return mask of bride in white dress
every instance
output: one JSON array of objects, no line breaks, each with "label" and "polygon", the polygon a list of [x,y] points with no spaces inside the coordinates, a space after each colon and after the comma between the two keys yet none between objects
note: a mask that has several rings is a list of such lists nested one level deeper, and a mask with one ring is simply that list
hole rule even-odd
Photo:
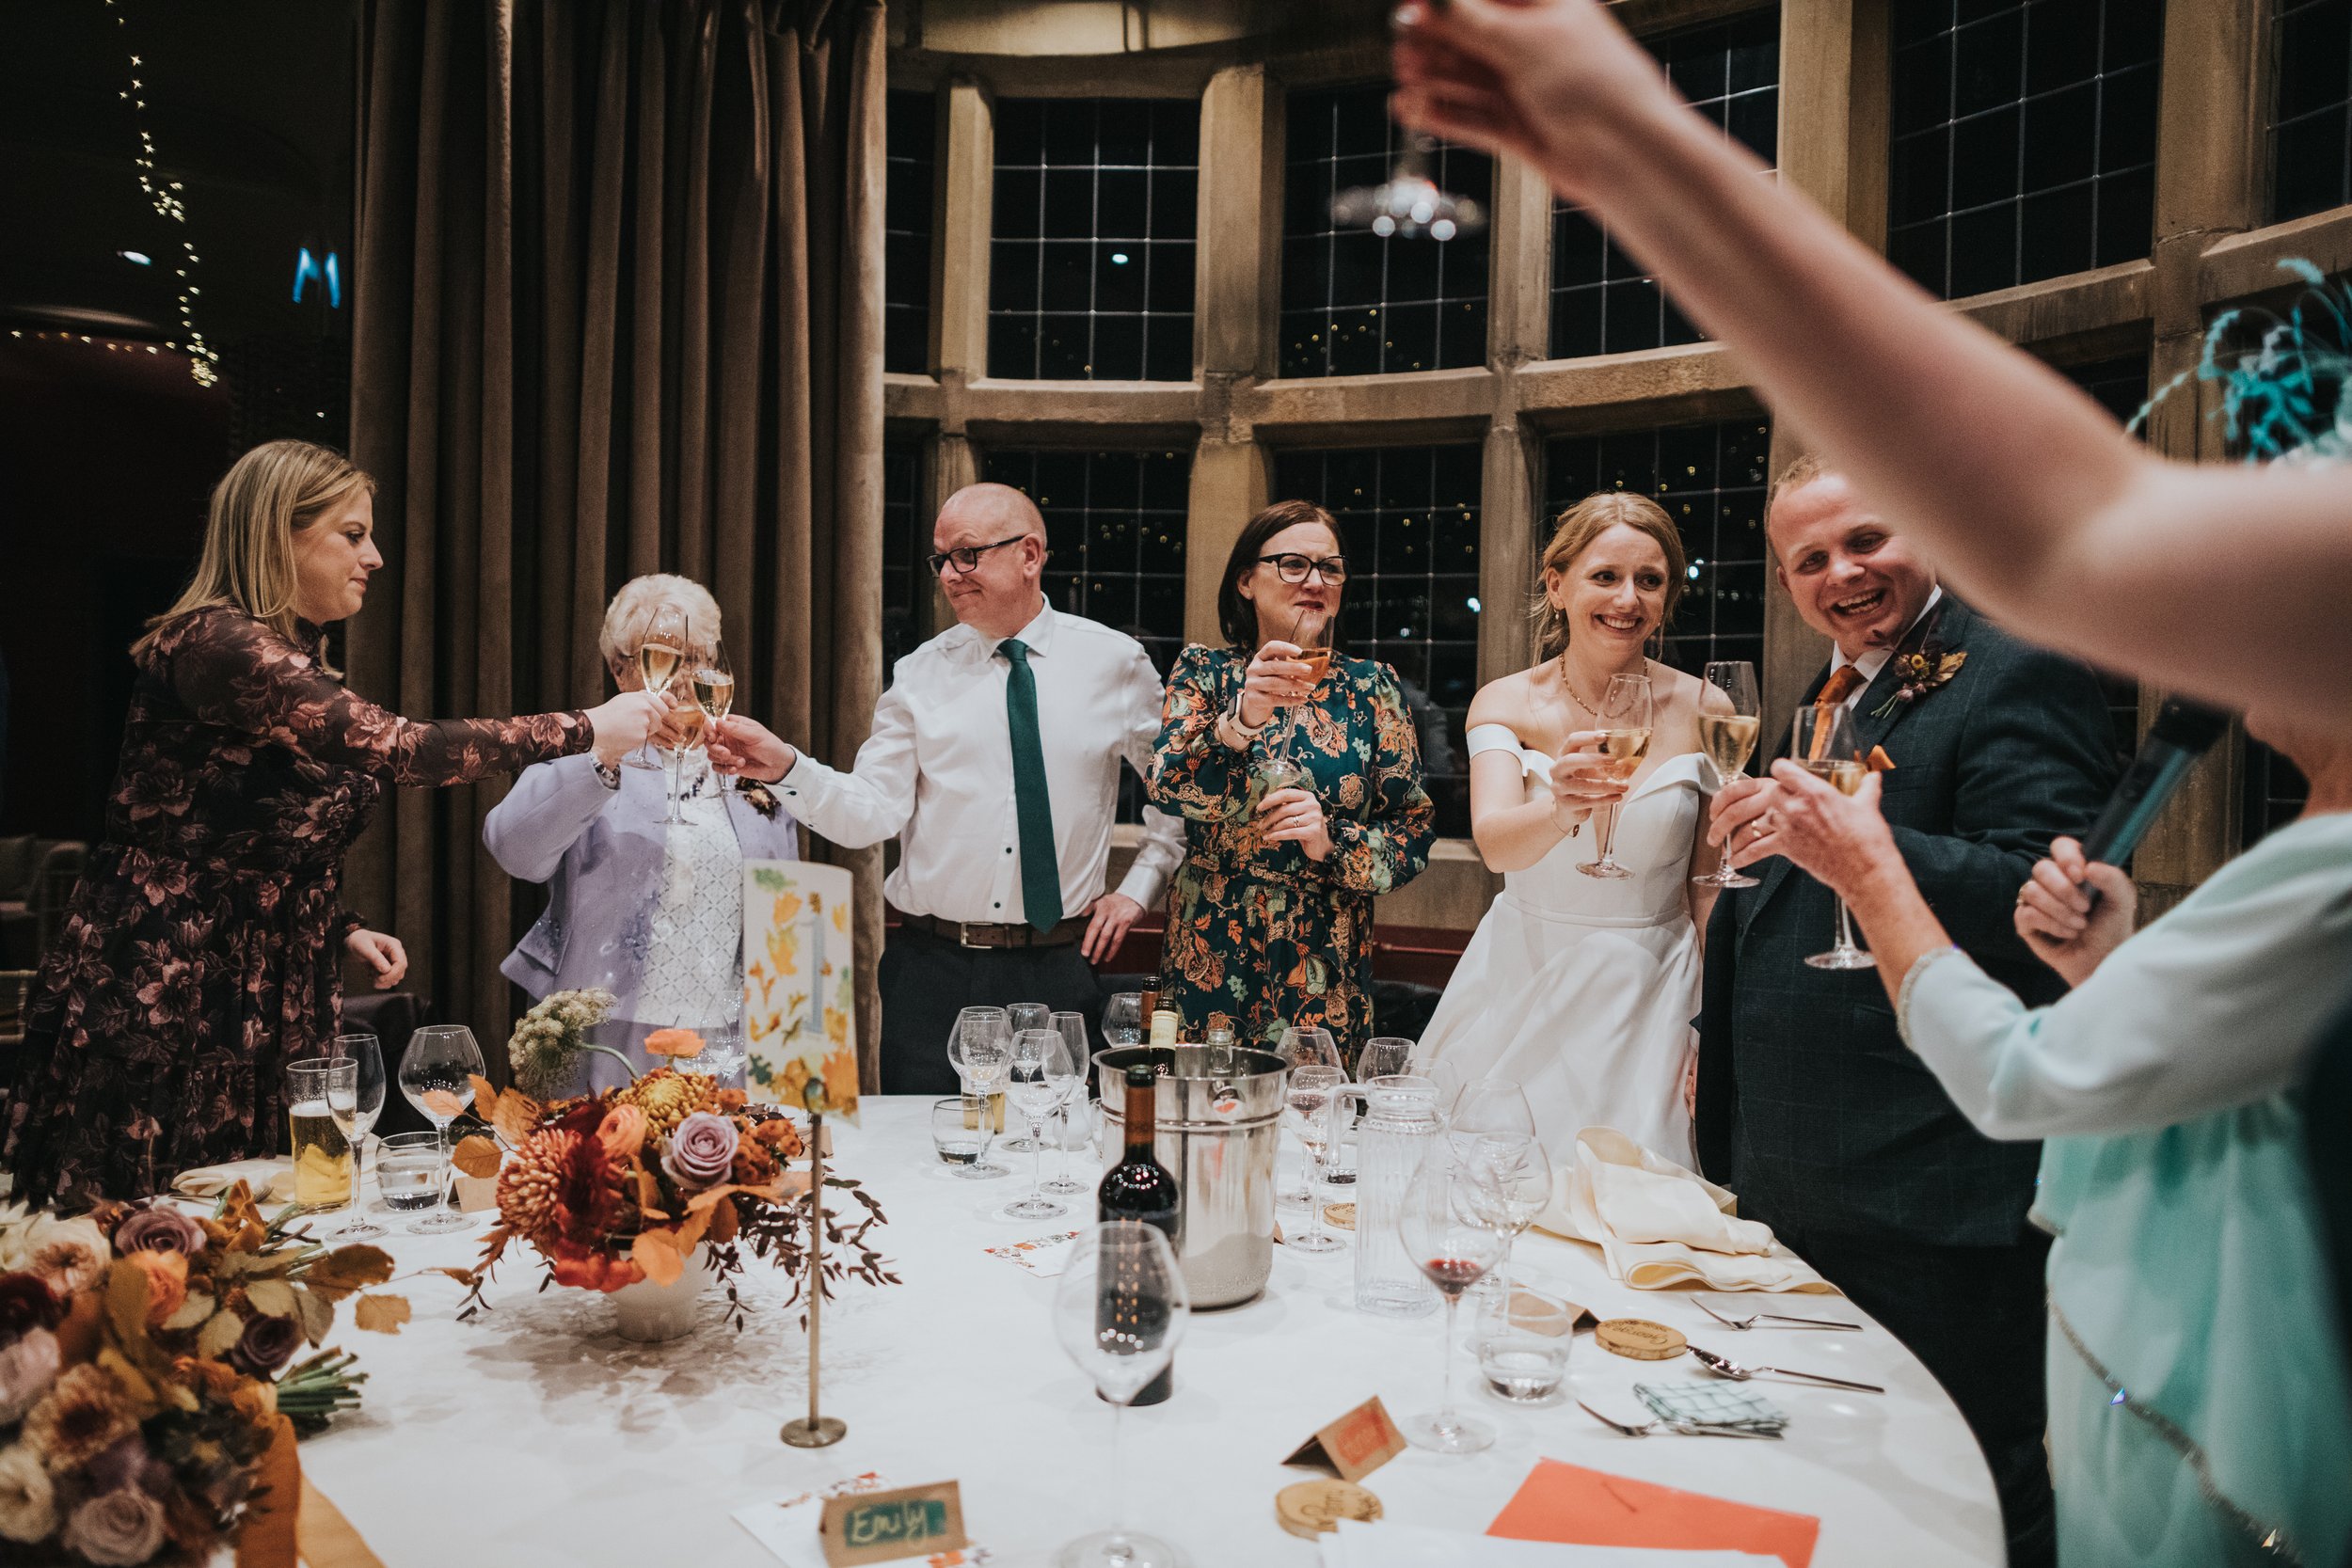
[{"label": "bride in white dress", "polygon": [[[1416,1052],[1417,1063],[1443,1062],[1463,1079],[1492,1075],[1521,1085],[1556,1168],[1583,1127],[1606,1124],[1678,1164],[1691,1164],[1691,1127],[1681,1085],[1700,997],[1700,939],[1714,893],[1690,881],[1716,862],[1702,834],[1702,791],[1713,784],[1697,739],[1699,711],[1730,711],[1723,691],[1644,656],[1645,643],[1671,616],[1686,578],[1684,551],[1671,519],[1647,497],[1610,491],[1589,497],[1564,515],[1544,557],[1537,665],[1482,688],[1468,715],[1473,835],[1485,862],[1506,884],[1475,932]],[[1651,745],[1629,779],[1613,780],[1598,752],[1598,704],[1615,674],[1648,674],[1655,706]],[[1597,829],[1612,805],[1617,812],[1613,855],[1632,876],[1608,880],[1577,871],[1596,856]]]}]

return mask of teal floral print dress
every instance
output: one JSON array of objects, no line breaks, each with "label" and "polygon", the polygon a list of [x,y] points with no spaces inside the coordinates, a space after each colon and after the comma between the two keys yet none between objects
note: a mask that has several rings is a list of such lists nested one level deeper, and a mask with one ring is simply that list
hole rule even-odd
[{"label": "teal floral print dress", "polygon": [[1434,807],[1424,789],[1416,735],[1393,672],[1383,663],[1337,656],[1312,699],[1295,708],[1298,729],[1290,755],[1311,775],[1334,848],[1318,863],[1295,843],[1265,843],[1254,809],[1268,790],[1263,765],[1283,739],[1291,715],[1279,711],[1245,753],[1219,740],[1215,726],[1244,683],[1248,653],[1194,645],[1186,647],[1170,675],[1150,791],[1152,804],[1186,821],[1187,852],[1170,888],[1162,997],[1182,1015],[1184,1038],[1200,1039],[1213,1012],[1228,1014],[1240,1039],[1271,1042],[1292,1025],[1327,1028],[1348,1060],[1370,1034],[1374,896],[1403,886],[1425,868],[1434,835]]}]

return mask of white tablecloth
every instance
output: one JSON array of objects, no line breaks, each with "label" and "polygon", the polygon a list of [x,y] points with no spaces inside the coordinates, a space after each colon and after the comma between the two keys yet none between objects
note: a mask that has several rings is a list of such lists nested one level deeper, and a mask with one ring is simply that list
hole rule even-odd
[{"label": "white tablecloth", "polygon": [[[461,1288],[439,1275],[404,1280],[417,1317],[397,1338],[337,1330],[371,1375],[363,1407],[301,1449],[305,1469],[390,1568],[569,1568],[622,1562],[759,1568],[775,1560],[729,1517],[735,1510],[873,1469],[902,1484],[958,1479],[969,1532],[1007,1564],[1044,1563],[1061,1541],[1107,1522],[1109,1414],[1056,1344],[1047,1308],[1055,1286],[981,1250],[1091,1219],[1090,1198],[1064,1221],[1008,1221],[995,1212],[1026,1188],[1025,1156],[998,1156],[1017,1176],[979,1184],[953,1179],[932,1155],[921,1099],[867,1100],[862,1127],[837,1128],[835,1168],[868,1184],[891,1219],[875,1232],[904,1283],[845,1289],[823,1314],[823,1407],[849,1423],[845,1442],[811,1452],[783,1447],[778,1426],[806,1409],[806,1338],[775,1275],[754,1264],[744,1292],[752,1322],[739,1336],[723,1325],[715,1292],[697,1334],[664,1345],[632,1346],[611,1333],[610,1304],[591,1293],[539,1285],[536,1255],[510,1250],[484,1317],[453,1321]],[[1887,1386],[1885,1396],[1758,1381],[1792,1418],[1783,1442],[1616,1435],[1568,1403],[1528,1411],[1479,1393],[1468,1354],[1455,1363],[1463,1398],[1502,1433],[1492,1450],[1463,1458],[1409,1449],[1366,1480],[1393,1520],[1481,1532],[1541,1456],[1821,1518],[1818,1568],[2000,1563],[1999,1515],[1985,1464],[1956,1409],[1922,1367],[1885,1332],[1731,1331],[1714,1326],[1686,1297],[1612,1285],[1595,1249],[1531,1233],[1519,1243],[1518,1275],[1610,1315],[1648,1316],[1740,1360],[1787,1364]],[[1279,1463],[1317,1427],[1375,1393],[1400,1420],[1438,1400],[1442,1320],[1396,1323],[1358,1315],[1349,1306],[1353,1251],[1302,1256],[1279,1248],[1267,1292],[1245,1307],[1196,1315],[1177,1360],[1175,1398],[1124,1418],[1127,1520],[1181,1544],[1196,1568],[1314,1563],[1314,1548],[1279,1529],[1273,1497],[1309,1473]],[[1584,1334],[1571,1354],[1574,1389],[1612,1415],[1637,1416],[1633,1382],[1700,1376],[1691,1359],[1642,1364],[1602,1353]],[[384,1215],[402,1270],[469,1259],[473,1238],[407,1236]],[[1746,1297],[1757,1306],[1867,1321],[1840,1297]]]}]

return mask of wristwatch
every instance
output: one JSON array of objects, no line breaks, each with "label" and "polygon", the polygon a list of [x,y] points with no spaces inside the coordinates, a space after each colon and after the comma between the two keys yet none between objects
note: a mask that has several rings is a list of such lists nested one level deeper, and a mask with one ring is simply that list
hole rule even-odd
[{"label": "wristwatch", "polygon": [[592,767],[596,778],[607,789],[617,791],[621,784],[621,776],[616,768],[606,764],[602,759],[592,756]]},{"label": "wristwatch", "polygon": [[1237,690],[1232,700],[1220,714],[1216,725],[1216,733],[1223,743],[1237,751],[1248,750],[1267,725],[1249,726],[1241,718],[1241,695]]}]

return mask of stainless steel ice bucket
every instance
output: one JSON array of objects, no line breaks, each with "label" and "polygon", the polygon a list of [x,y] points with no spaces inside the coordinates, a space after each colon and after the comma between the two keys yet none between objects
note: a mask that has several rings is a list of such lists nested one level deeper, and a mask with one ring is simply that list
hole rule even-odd
[{"label": "stainless steel ice bucket", "polygon": [[1155,1098],[1155,1156],[1179,1180],[1180,1205],[1177,1248],[1194,1308],[1237,1306],[1260,1295],[1272,1269],[1276,1160],[1287,1068],[1275,1053],[1247,1048],[1218,1053],[1224,1071],[1212,1073],[1205,1048],[1133,1046],[1106,1049],[1093,1057],[1104,1117],[1105,1158],[1116,1162],[1123,1136],[1124,1076],[1127,1066],[1143,1061],[1159,1074]]}]

